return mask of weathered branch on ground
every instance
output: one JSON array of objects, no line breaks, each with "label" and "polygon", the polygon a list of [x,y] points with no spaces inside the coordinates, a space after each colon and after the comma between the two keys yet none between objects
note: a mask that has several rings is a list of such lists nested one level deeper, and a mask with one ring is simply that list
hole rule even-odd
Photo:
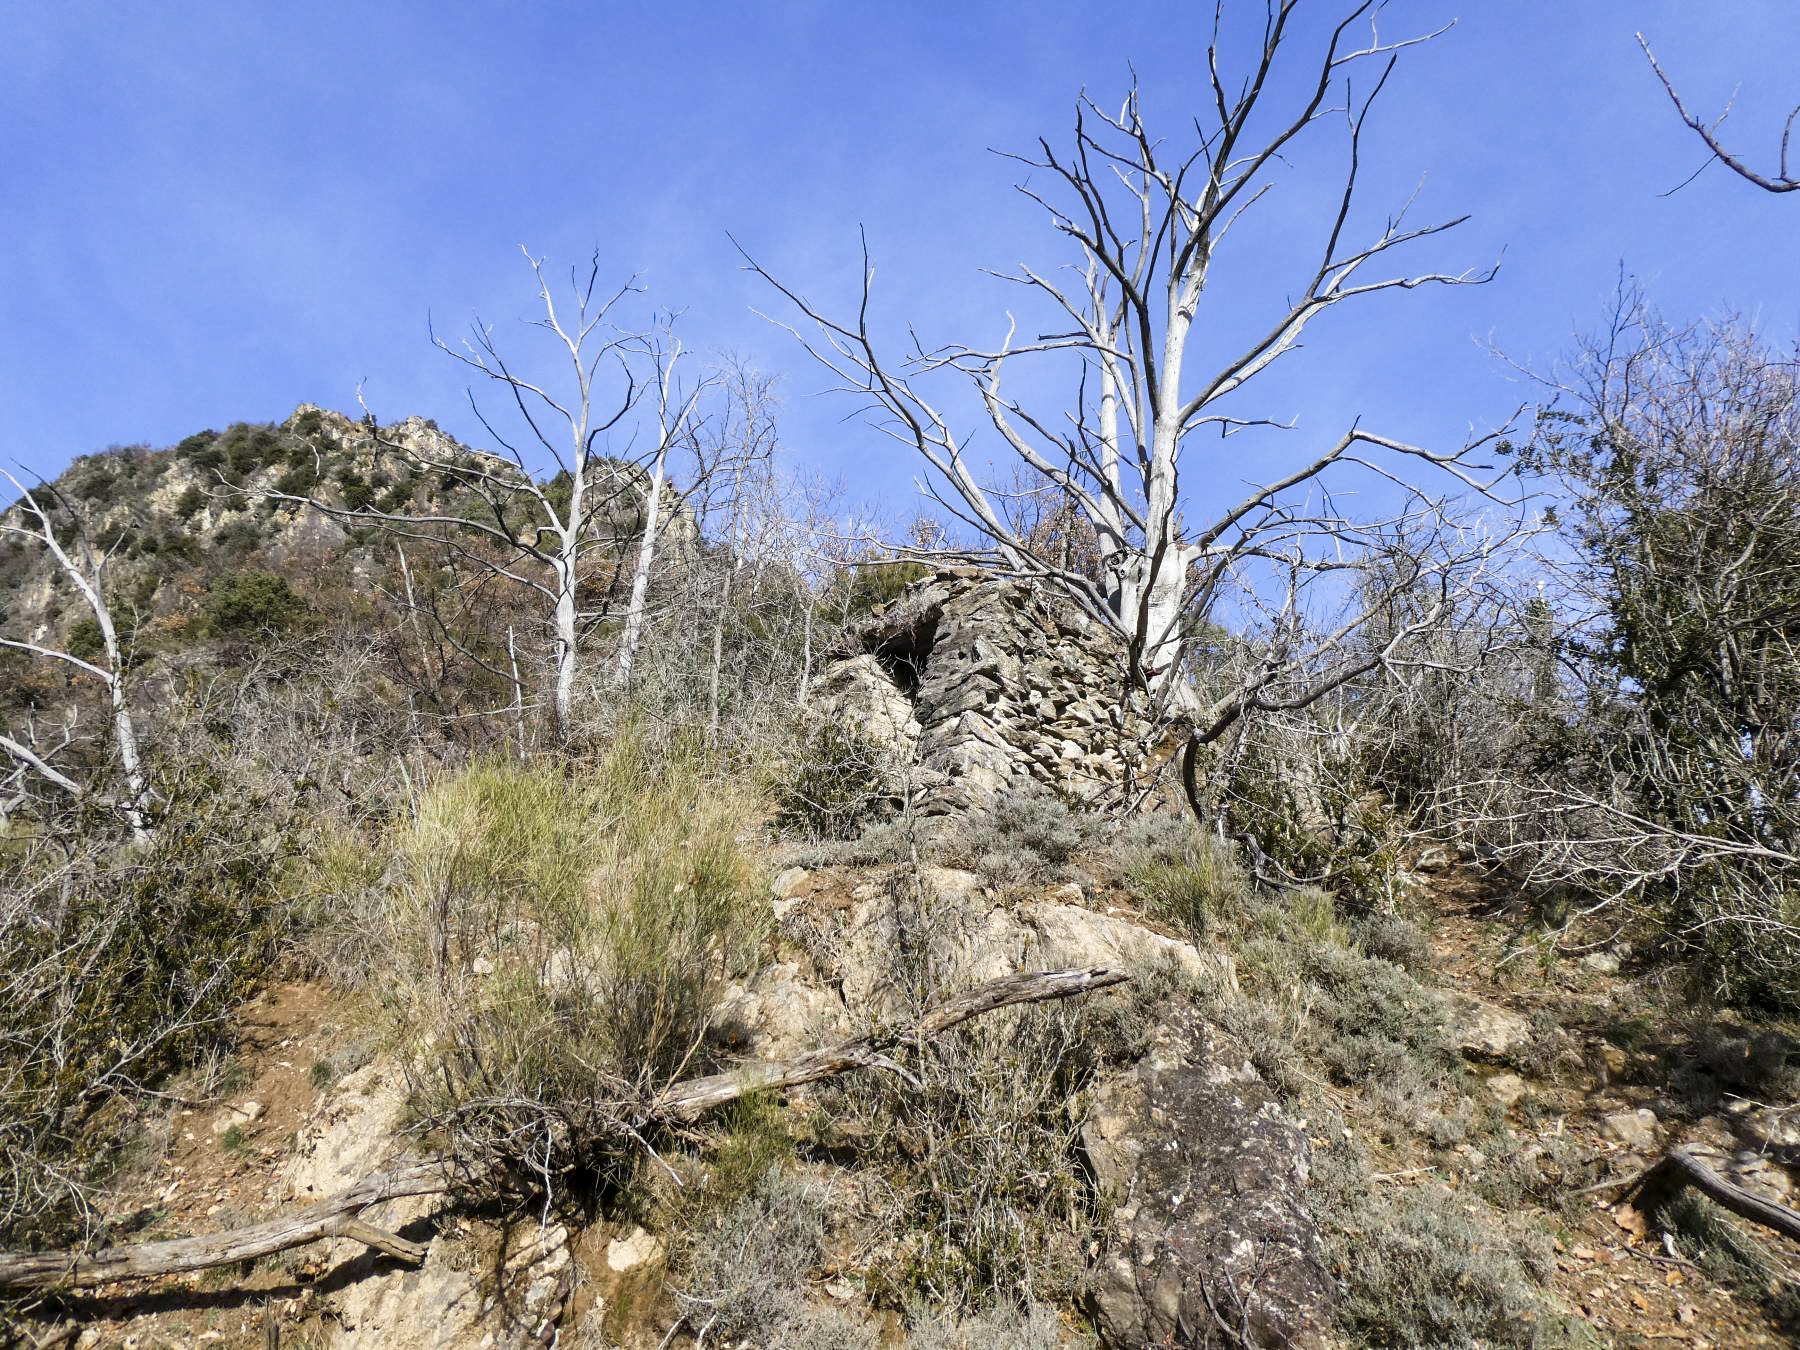
[{"label": "weathered branch on ground", "polygon": [[1009,1005],[1056,1000],[1128,982],[1128,975],[1101,967],[1020,974],[989,981],[928,1012],[916,1026],[860,1037],[791,1059],[747,1064],[729,1072],[678,1083],[663,1093],[656,1103],[655,1115],[678,1122],[691,1121],[751,1092],[797,1086],[848,1071],[887,1065],[884,1052],[910,1042],[931,1039],[962,1022]]},{"label": "weathered branch on ground", "polygon": [[1796,1241],[1800,1241],[1800,1211],[1759,1197],[1727,1180],[1707,1166],[1684,1145],[1673,1149],[1659,1161],[1634,1180],[1622,1201],[1645,1213],[1651,1212],[1659,1198],[1689,1184],[1732,1213],[1777,1232]]},{"label": "weathered branch on ground", "polygon": [[123,1279],[175,1275],[262,1257],[326,1238],[347,1237],[414,1265],[423,1260],[426,1245],[407,1241],[362,1221],[357,1215],[372,1204],[401,1197],[436,1193],[445,1189],[449,1177],[440,1163],[424,1162],[368,1175],[349,1188],[303,1210],[248,1227],[212,1234],[112,1248],[89,1254],[73,1252],[0,1253],[0,1289],[84,1288]]},{"label": "weathered branch on ground", "polygon": [[[359,1216],[367,1207],[391,1199],[444,1192],[450,1185],[450,1171],[442,1161],[424,1161],[370,1174],[349,1188],[296,1213],[227,1232],[106,1249],[98,1252],[0,1252],[0,1290],[90,1287],[124,1279],[178,1275],[266,1256],[322,1239],[349,1238],[413,1265],[425,1259],[426,1245],[405,1240],[363,1221]],[[986,982],[927,1012],[916,1024],[864,1036],[787,1060],[756,1062],[725,1073],[678,1083],[659,1095],[650,1114],[653,1122],[688,1123],[753,1091],[791,1087],[867,1067],[893,1067],[883,1052],[936,1037],[962,1022],[1007,1006],[1057,1000],[1127,982],[1130,976],[1101,967],[1016,974]]]}]

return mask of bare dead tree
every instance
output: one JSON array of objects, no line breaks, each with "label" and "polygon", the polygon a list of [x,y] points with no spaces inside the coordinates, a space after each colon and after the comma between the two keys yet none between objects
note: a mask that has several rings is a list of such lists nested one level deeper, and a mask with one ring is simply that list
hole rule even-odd
[{"label": "bare dead tree", "polygon": [[[701,448],[702,478],[708,487],[695,501],[696,524],[702,535],[715,534],[719,559],[716,574],[701,581],[709,592],[704,601],[711,612],[710,653],[706,693],[708,741],[718,743],[726,659],[726,629],[740,598],[756,604],[759,575],[770,560],[767,526],[779,522],[785,513],[770,499],[778,493],[773,470],[778,438],[773,411],[773,381],[740,359],[727,358],[722,372],[726,400],[719,416],[710,426]],[[774,513],[758,510],[774,504]]]},{"label": "bare dead tree", "polygon": [[[1363,613],[1326,628],[1306,623],[1314,585],[1377,536],[1434,525],[1456,533],[1448,499],[1408,487],[1425,470],[1440,476],[1448,493],[1496,494],[1504,475],[1477,461],[1487,436],[1446,452],[1428,449],[1355,423],[1289,470],[1229,492],[1237,499],[1202,524],[1189,524],[1183,473],[1219,494],[1239,463],[1222,447],[1239,434],[1286,428],[1278,418],[1244,406],[1246,389],[1291,352],[1320,314],[1375,294],[1486,281],[1494,271],[1371,273],[1397,251],[1455,228],[1462,218],[1410,226],[1403,207],[1364,243],[1350,243],[1364,129],[1400,53],[1437,34],[1390,41],[1379,36],[1375,0],[1353,5],[1317,53],[1302,59],[1293,23],[1298,0],[1270,0],[1253,63],[1241,80],[1225,74],[1219,5],[1206,60],[1210,101],[1184,148],[1173,149],[1148,129],[1135,83],[1116,113],[1079,98],[1072,147],[1014,157],[1034,174],[1021,188],[1076,251],[1065,278],[1024,265],[1007,277],[1052,311],[1036,336],[1023,336],[1014,320],[997,348],[913,345],[897,365],[885,354],[870,325],[873,273],[865,243],[862,303],[853,319],[835,319],[744,256],[817,329],[806,348],[880,415],[882,430],[925,460],[925,491],[980,540],[957,555],[1053,586],[1122,640],[1130,678],[1208,742],[1260,706],[1302,707],[1393,655],[1357,646]],[[1247,332],[1240,350],[1197,377],[1188,367],[1201,335],[1230,316],[1208,309],[1214,266],[1231,231],[1268,192],[1293,145],[1335,123],[1344,131],[1346,157],[1342,185],[1321,224],[1318,249],[1286,301]],[[974,391],[996,445],[1057,488],[1096,543],[1100,567],[1086,566],[1065,547],[1070,530],[1038,530],[979,476],[980,446],[955,428],[960,416],[930,388],[940,376]],[[1203,692],[1187,667],[1196,628],[1228,591],[1255,614],[1257,656],[1225,687]],[[1404,489],[1405,501],[1387,522],[1355,522],[1335,509],[1329,480],[1344,474]],[[1011,375],[1019,360],[1049,366],[1063,395],[1041,404],[1014,396]],[[1298,72],[1299,95],[1277,108]],[[1500,549],[1496,540],[1476,550],[1484,561]]]},{"label": "bare dead tree", "polygon": [[[1,645],[64,663],[100,680],[107,694],[115,746],[127,790],[121,809],[136,841],[148,840],[152,830],[147,813],[148,789],[127,691],[127,665],[117,629],[104,588],[104,574],[111,550],[96,550],[79,515],[47,485],[29,490],[7,469],[0,472],[20,495],[12,510],[0,518],[0,534],[30,540],[42,546],[62,574],[81,597],[97,625],[103,661],[91,661],[62,648],[22,639],[0,638]],[[67,791],[76,791],[73,780],[56,770],[30,746],[10,737],[0,737],[0,747],[52,784]],[[58,534],[59,521],[67,535],[73,532],[67,543]]]},{"label": "bare dead tree", "polygon": [[624,618],[624,630],[616,662],[619,683],[629,682],[644,623],[649,582],[665,523],[669,452],[675,444],[692,436],[694,407],[711,378],[702,378],[684,395],[676,381],[676,366],[684,352],[681,346],[665,328],[666,340],[655,340],[646,344],[654,369],[657,400],[657,437],[649,479],[643,494],[643,519],[636,562]]},{"label": "bare dead tree", "polygon": [[1657,78],[1674,105],[1682,121],[1699,136],[1716,160],[1745,180],[1770,193],[1783,193],[1800,190],[1800,179],[1791,168],[1789,155],[1791,135],[1796,119],[1800,119],[1800,105],[1796,105],[1786,118],[1779,144],[1776,167],[1773,173],[1753,167],[1749,162],[1725,147],[1717,132],[1731,112],[1730,104],[1710,123],[1688,109],[1671,79],[1662,68],[1643,33],[1639,32],[1636,37]]},{"label": "bare dead tree", "polygon": [[[512,364],[489,326],[477,321],[469,338],[455,346],[433,334],[435,345],[500,390],[520,430],[504,436],[470,390],[471,407],[498,449],[467,449],[411,424],[384,429],[365,419],[378,449],[414,473],[450,485],[477,509],[461,515],[448,510],[382,509],[373,504],[340,505],[270,490],[269,498],[309,505],[337,518],[375,525],[398,539],[423,539],[448,548],[479,575],[512,583],[542,601],[553,654],[550,700],[560,734],[567,728],[583,636],[611,612],[583,602],[596,554],[619,561],[628,542],[639,543],[618,667],[627,676],[641,623],[649,570],[667,513],[669,455],[692,431],[707,378],[683,383],[683,349],[667,316],[648,328],[622,328],[614,320],[619,307],[639,290],[632,281],[604,295],[597,254],[586,272],[571,275],[572,302],[558,302],[541,261],[526,254],[545,313],[531,324],[550,335],[568,366],[563,377],[529,375]],[[633,433],[623,456],[607,454],[609,435],[625,436],[626,420],[648,392],[654,395],[657,417],[644,450]],[[496,678],[509,683],[511,671],[494,667]]]}]

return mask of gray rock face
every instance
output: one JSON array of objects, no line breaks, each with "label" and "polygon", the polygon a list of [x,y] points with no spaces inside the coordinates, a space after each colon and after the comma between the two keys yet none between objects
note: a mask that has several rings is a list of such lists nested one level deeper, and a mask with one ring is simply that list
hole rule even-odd
[{"label": "gray rock face", "polygon": [[862,653],[834,662],[813,692],[813,707],[844,723],[857,726],[877,739],[908,751],[917,741],[920,729],[910,700],[874,654]]},{"label": "gray rock face", "polygon": [[1172,1346],[1328,1347],[1335,1291],[1323,1264],[1320,1239],[1303,1202],[1310,1154],[1306,1138],[1287,1121],[1251,1066],[1226,1055],[1201,1026],[1162,1027],[1149,1058],[1101,1089],[1082,1138],[1101,1190],[1117,1197],[1109,1243],[1095,1272],[1093,1298],[1103,1342],[1120,1350]]}]

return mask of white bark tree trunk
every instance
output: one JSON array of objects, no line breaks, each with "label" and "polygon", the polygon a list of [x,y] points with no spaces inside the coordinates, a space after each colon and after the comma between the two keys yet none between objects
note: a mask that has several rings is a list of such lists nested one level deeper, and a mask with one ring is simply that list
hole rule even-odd
[{"label": "white bark tree trunk", "polygon": [[661,526],[663,490],[666,474],[667,441],[658,450],[646,495],[643,519],[643,532],[633,573],[618,660],[617,678],[621,685],[629,682],[642,632],[649,582]]},{"label": "white bark tree trunk", "polygon": [[99,677],[107,690],[114,740],[126,789],[122,810],[135,842],[142,843],[151,839],[148,782],[142,766],[138,739],[127,696],[125,662],[116,627],[103,591],[104,556],[96,558],[82,521],[77,520],[79,561],[72,557],[57,536],[53,519],[35,495],[8,471],[0,471],[21,494],[17,508],[36,517],[36,527],[11,524],[0,525],[0,532],[38,540],[86,603],[100,632],[106,663],[104,667],[64,651],[26,642],[0,639],[0,644],[44,655],[75,666]]}]

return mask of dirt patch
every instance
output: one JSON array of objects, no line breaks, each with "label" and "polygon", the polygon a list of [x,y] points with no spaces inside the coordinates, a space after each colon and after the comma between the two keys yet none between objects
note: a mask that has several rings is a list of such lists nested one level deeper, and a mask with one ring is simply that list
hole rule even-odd
[{"label": "dirt patch", "polygon": [[[280,1172],[306,1115],[356,1040],[349,1009],[321,983],[285,981],[265,988],[241,1010],[232,1054],[205,1098],[164,1099],[140,1113],[145,1154],[109,1197],[107,1211],[122,1239],[135,1242],[221,1231],[267,1218],[284,1202]],[[269,1324],[290,1326],[309,1311],[334,1276],[307,1279],[301,1251],[250,1263],[93,1295],[68,1297],[40,1308],[39,1335],[47,1325],[78,1328],[78,1346],[152,1348],[201,1345],[260,1350],[272,1343]]]},{"label": "dirt patch", "polygon": [[[1484,1084],[1506,1110],[1509,1125],[1533,1157],[1564,1174],[1569,1192],[1636,1175],[1672,1144],[1718,1143],[1720,1126],[1740,1100],[1725,1082],[1696,1079],[1690,1066],[1702,1053],[1681,1048],[1696,1039],[1694,1016],[1605,948],[1589,959],[1557,957],[1530,942],[1522,914],[1507,910],[1480,874],[1461,868],[1425,879],[1437,983],[1527,1018],[1536,1033],[1512,1064],[1484,1069]],[[1684,1238],[1665,1235],[1619,1201],[1620,1188],[1607,1187],[1569,1196],[1554,1220],[1558,1243],[1552,1291],[1612,1345],[1758,1346],[1795,1344],[1800,1327],[1778,1324],[1766,1306],[1708,1274]],[[1789,1279],[1800,1279],[1800,1253],[1777,1249]],[[1463,1155],[1465,1182],[1477,1182],[1484,1162]],[[1730,1154],[1720,1158],[1721,1169],[1746,1161]],[[1754,1046],[1756,1037],[1746,1029],[1739,1039]]]}]

